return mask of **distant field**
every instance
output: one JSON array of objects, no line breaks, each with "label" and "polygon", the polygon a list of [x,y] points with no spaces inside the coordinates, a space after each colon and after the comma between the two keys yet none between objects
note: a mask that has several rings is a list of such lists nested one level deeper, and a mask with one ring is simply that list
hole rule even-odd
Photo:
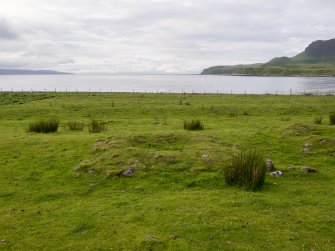
[{"label": "distant field", "polygon": [[[335,110],[335,96],[222,95],[140,94],[0,93],[0,250],[328,250],[335,250],[335,125],[330,125],[329,113]],[[274,162],[276,169],[284,172],[283,177],[272,177],[267,173],[265,185],[259,192],[249,192],[228,186],[224,181],[223,170],[233,154],[244,148],[260,150]],[[58,132],[45,134],[26,132],[29,123],[45,118],[57,118],[61,124]],[[184,120],[198,119],[204,124],[204,131],[184,131]],[[89,133],[89,123],[94,119],[105,124],[107,130],[97,133]],[[129,167],[136,168],[134,177],[120,177],[116,174]],[[318,173],[308,173],[300,169],[303,165],[318,169]],[[83,130],[69,130],[68,122],[84,126]],[[322,117],[320,124],[314,122]]]}]

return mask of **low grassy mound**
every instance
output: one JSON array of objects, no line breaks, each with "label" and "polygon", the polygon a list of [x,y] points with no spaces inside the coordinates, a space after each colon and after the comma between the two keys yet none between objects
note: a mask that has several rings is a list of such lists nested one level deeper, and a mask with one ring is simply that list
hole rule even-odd
[{"label": "low grassy mound", "polygon": [[[92,147],[92,151],[89,157],[81,162],[77,169],[87,172],[104,174],[110,177],[115,177],[123,170],[129,168],[133,168],[139,171],[139,176],[162,173],[187,171],[195,174],[199,171],[208,171],[219,170],[220,163],[224,157],[220,156],[219,152],[215,153],[215,149],[218,149],[219,144],[213,137],[206,135],[186,135],[178,133],[159,133],[157,134],[145,134],[133,135],[122,137],[113,137],[103,140],[97,140]],[[203,146],[205,141],[206,147]]]}]

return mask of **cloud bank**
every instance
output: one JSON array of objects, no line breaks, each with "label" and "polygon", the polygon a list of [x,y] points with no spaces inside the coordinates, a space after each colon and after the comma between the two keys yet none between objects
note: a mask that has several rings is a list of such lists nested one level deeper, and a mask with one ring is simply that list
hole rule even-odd
[{"label": "cloud bank", "polygon": [[207,66],[217,65],[264,62],[276,56],[292,56],[301,51],[311,42],[318,39],[329,39],[335,37],[335,14],[335,1],[325,0],[289,0],[277,1],[255,0],[145,0],[141,1],[129,0],[62,0],[55,1],[33,0],[0,1],[0,68],[52,69],[75,72],[112,72],[189,73],[197,73]]}]

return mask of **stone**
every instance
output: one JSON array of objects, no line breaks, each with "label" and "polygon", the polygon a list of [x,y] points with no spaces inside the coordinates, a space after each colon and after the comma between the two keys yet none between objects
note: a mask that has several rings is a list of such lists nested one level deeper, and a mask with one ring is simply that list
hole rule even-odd
[{"label": "stone", "polygon": [[207,159],[210,157],[207,155],[202,155],[202,158]]},{"label": "stone", "polygon": [[118,174],[118,176],[122,176],[131,177],[135,174],[136,169],[132,167],[130,167],[122,171]]},{"label": "stone", "polygon": [[148,237],[147,235],[147,240],[150,241],[156,241],[160,240],[156,237],[149,235]]},{"label": "stone", "polygon": [[96,174],[98,172],[94,169],[91,169],[87,172],[91,174]]},{"label": "stone", "polygon": [[270,175],[275,177],[279,177],[283,176],[283,172],[279,171],[274,171],[276,172],[272,172]]},{"label": "stone", "polygon": [[307,172],[312,173],[313,172],[317,172],[317,170],[315,168],[307,166],[303,166],[301,169]]},{"label": "stone", "polygon": [[311,145],[311,144],[307,142],[307,143],[304,144],[305,147],[310,147]]},{"label": "stone", "polygon": [[96,151],[100,148],[105,144],[106,144],[106,141],[104,140],[97,140],[93,145],[93,151]]},{"label": "stone", "polygon": [[73,173],[73,178],[77,178],[81,177],[81,174],[79,173],[75,173],[74,175]]},{"label": "stone", "polygon": [[265,162],[266,166],[266,169],[269,171],[274,171],[275,169],[273,162],[269,159],[268,158]]},{"label": "stone", "polygon": [[81,168],[81,166],[79,165],[75,166],[74,169],[75,171],[79,171]]}]

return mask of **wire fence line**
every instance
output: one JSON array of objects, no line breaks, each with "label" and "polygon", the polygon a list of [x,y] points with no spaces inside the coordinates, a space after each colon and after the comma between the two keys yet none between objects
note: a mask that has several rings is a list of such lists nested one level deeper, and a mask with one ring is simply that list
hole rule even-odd
[{"label": "wire fence line", "polygon": [[86,90],[78,89],[58,89],[56,88],[51,90],[49,89],[24,89],[18,90],[13,88],[7,89],[1,88],[0,93],[114,93],[114,94],[118,93],[154,94],[154,93],[161,94],[206,94],[229,95],[335,95],[335,90],[282,90],[270,91],[266,90],[262,92],[255,92],[244,90],[245,91],[227,90],[222,90],[210,91],[202,90],[204,91],[184,90],[179,91],[165,90],[134,90],[136,89],[129,90],[119,91],[121,90],[91,89]]}]

